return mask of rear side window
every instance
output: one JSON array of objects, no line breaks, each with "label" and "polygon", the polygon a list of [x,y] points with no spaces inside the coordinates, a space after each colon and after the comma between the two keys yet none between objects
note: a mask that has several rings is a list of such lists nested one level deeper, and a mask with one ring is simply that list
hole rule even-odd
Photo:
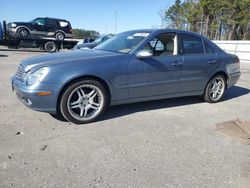
[{"label": "rear side window", "polygon": [[46,22],[47,25],[49,26],[56,27],[57,25],[57,24],[56,20],[52,20],[48,19]]},{"label": "rear side window", "polygon": [[215,53],[214,49],[210,46],[212,45],[210,45],[205,41],[204,40],[205,52],[206,53]]},{"label": "rear side window", "polygon": [[65,21],[59,21],[60,28],[61,27],[65,27],[63,28],[69,27],[69,23]]},{"label": "rear side window", "polygon": [[191,35],[187,34],[183,34],[181,35],[182,47],[182,54],[200,54],[204,53],[204,49],[202,41],[203,40],[199,37],[198,37]]}]

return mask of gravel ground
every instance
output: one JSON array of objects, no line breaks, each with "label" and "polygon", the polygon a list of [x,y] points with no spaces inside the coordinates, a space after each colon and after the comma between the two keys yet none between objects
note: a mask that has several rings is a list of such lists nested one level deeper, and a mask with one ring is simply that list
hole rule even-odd
[{"label": "gravel ground", "polygon": [[209,104],[196,97],[189,97],[125,105],[110,108],[101,120],[95,123],[83,125],[75,125],[57,120],[48,114],[33,111],[25,107],[19,102],[11,91],[10,78],[15,72],[20,61],[25,58],[43,53],[38,51],[28,51],[8,50],[1,47],[0,52],[0,179],[0,187],[116,187],[183,187],[187,188],[202,187],[223,187],[227,188],[234,187],[250,187],[250,146],[241,144],[226,138],[214,131],[216,123],[236,119],[250,120],[250,64],[241,64],[242,76],[238,84],[226,92],[224,100],[217,104]]}]

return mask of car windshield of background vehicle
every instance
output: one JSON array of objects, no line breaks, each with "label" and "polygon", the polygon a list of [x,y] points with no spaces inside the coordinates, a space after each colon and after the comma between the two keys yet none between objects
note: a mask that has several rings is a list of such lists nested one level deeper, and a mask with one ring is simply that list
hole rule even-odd
[{"label": "car windshield of background vehicle", "polygon": [[138,45],[141,41],[147,37],[150,33],[146,32],[126,32],[117,35],[106,41],[102,43],[93,49],[116,52],[127,54],[128,53]]}]

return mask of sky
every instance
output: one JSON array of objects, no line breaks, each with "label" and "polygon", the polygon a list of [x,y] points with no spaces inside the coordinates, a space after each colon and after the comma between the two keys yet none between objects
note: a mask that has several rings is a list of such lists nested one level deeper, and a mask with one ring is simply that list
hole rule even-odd
[{"label": "sky", "polygon": [[160,27],[162,22],[159,12],[167,8],[173,4],[175,0],[70,0],[22,0],[5,0],[0,3],[1,10],[0,11],[0,21],[6,20],[7,22],[20,21],[29,21],[37,17],[48,17],[61,18],[70,21],[73,28],[99,31],[101,34],[110,33],[115,33],[115,17],[116,3],[118,15],[117,18],[117,33],[124,31],[135,29],[142,29]]}]

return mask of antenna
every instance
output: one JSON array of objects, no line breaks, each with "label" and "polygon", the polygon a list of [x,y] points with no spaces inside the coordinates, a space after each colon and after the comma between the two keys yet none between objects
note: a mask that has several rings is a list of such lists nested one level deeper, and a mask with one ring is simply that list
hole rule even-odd
[{"label": "antenna", "polygon": [[116,0],[115,4],[116,2],[115,9],[115,35],[117,32],[117,26],[118,12],[118,1]]}]

